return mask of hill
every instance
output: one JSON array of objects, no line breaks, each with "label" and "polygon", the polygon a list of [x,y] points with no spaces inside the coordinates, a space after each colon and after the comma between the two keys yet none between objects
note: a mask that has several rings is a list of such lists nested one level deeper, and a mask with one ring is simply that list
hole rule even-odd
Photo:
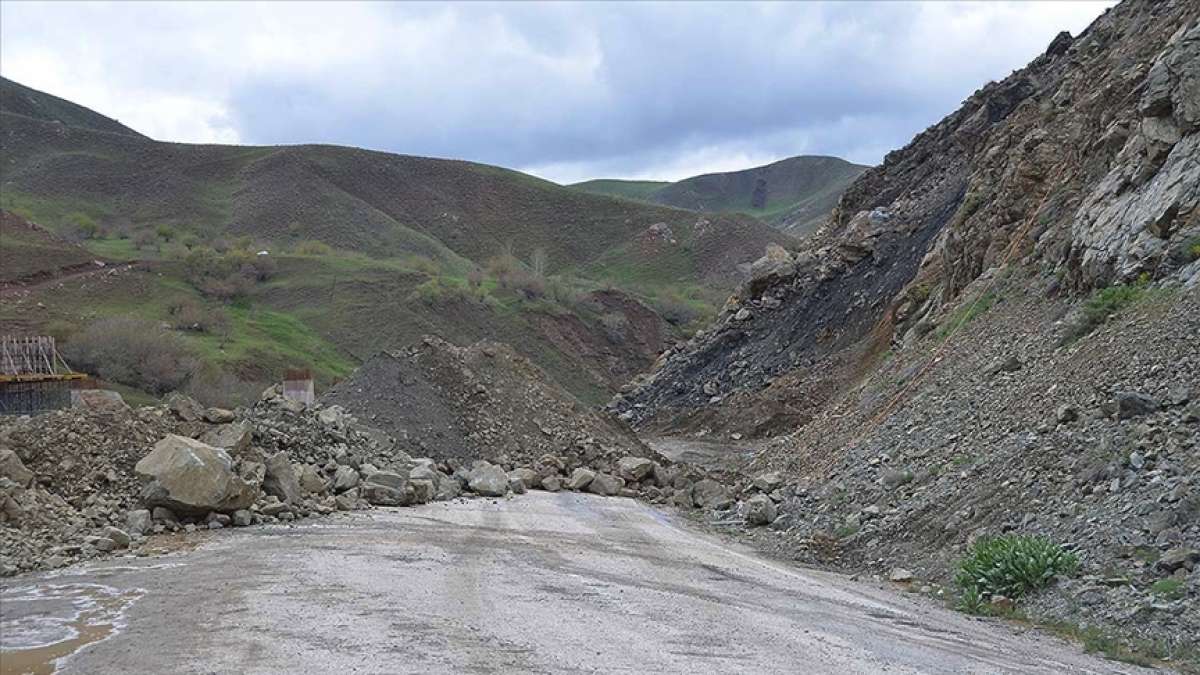
[{"label": "hill", "polygon": [[[957,564],[977,542],[1001,535],[1041,537],[1074,551],[1082,569],[1019,607],[1020,615],[1089,639],[1089,648],[1194,662],[1200,630],[1200,577],[1173,562],[1198,548],[1200,502],[1193,496],[1200,469],[1200,349],[1200,188],[1200,4],[1129,1],[1106,12],[1078,37],[1061,34],[1030,65],[976,91],[962,106],[853,181],[830,219],[796,256],[779,251],[761,263],[714,324],[665,356],[655,370],[613,401],[613,408],[642,431],[704,434],[739,448],[741,438],[766,438],[750,472],[778,471],[796,490],[780,511],[796,514],[785,538],[763,538],[785,556],[888,574],[891,569],[953,588]],[[966,588],[959,605],[976,613],[1011,614]]]},{"label": "hill", "polygon": [[631,181],[600,179],[575,184],[570,186],[591,193],[617,196],[673,206],[702,212],[723,213],[732,212],[752,215],[784,231],[794,234],[804,234],[813,230],[826,218],[842,193],[867,167],[851,163],[835,157],[817,156],[796,156],[766,165],[740,171],[700,175],[675,182]]},{"label": "hill", "polygon": [[[37,92],[28,96],[6,96],[0,115],[3,131],[0,206],[111,262],[138,261],[138,265],[102,279],[92,276],[15,290],[0,316],[4,326],[29,330],[85,325],[110,314],[131,313],[151,321],[171,321],[180,304],[222,314],[232,336],[185,335],[205,356],[247,379],[269,379],[283,368],[311,361],[325,383],[346,374],[348,367],[381,350],[400,348],[428,333],[465,343],[488,338],[509,342],[578,395],[597,402],[654,359],[663,347],[715,311],[747,266],[769,243],[787,243],[790,239],[747,216],[706,216],[678,209],[583,193],[513,171],[469,162],[406,156],[336,146],[231,146],[175,144],[94,128],[96,119],[51,96]],[[36,99],[42,111],[73,110],[73,117],[31,118],[23,101]],[[26,263],[52,272],[60,263],[39,258]]]},{"label": "hill", "polygon": [[0,77],[0,110],[10,113],[48,122],[56,122],[66,126],[139,137],[144,136],[115,120],[72,102],[27,87],[6,78]]}]

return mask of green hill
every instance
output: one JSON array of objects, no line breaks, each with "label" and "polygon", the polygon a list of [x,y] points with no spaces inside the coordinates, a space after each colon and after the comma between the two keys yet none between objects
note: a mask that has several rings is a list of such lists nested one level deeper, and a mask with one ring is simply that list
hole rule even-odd
[{"label": "green hill", "polygon": [[0,77],[0,110],[10,113],[48,122],[58,122],[66,126],[141,137],[139,133],[112,119],[69,101],[26,87],[9,79]]},{"label": "green hill", "polygon": [[742,213],[752,215],[782,230],[795,234],[807,233],[820,224],[852,181],[867,168],[835,157],[817,156],[797,156],[766,165],[741,171],[700,175],[671,183],[649,181],[593,180],[570,186],[591,193],[623,197],[698,211],[718,213]]},{"label": "green hill", "polygon": [[[180,307],[220,312],[229,334],[184,334],[204,356],[246,380],[271,380],[283,367],[312,366],[327,383],[379,349],[401,347],[429,332],[460,343],[487,337],[511,343],[584,399],[597,402],[651,361],[666,344],[714,313],[740,274],[739,267],[759,256],[769,242],[789,244],[788,237],[745,215],[714,216],[572,190],[519,172],[470,162],[407,156],[343,147],[312,145],[255,147],[166,143],[101,127],[106,118],[54,97],[6,82],[4,90],[34,93],[4,97],[0,206],[110,261],[139,261],[119,274],[73,278],[69,284],[37,284],[0,310],[0,329],[33,330],[81,326],[110,314],[130,314],[169,324]],[[62,262],[50,256],[29,262],[21,276],[53,275]],[[39,110],[74,112],[31,116],[23,101],[38,100]]]}]

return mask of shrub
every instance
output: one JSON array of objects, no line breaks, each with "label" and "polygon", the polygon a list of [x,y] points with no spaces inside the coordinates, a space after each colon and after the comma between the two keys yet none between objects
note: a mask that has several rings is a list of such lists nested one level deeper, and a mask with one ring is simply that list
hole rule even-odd
[{"label": "shrub", "polygon": [[406,261],[409,266],[416,271],[430,277],[434,277],[439,276],[442,270],[440,265],[432,259],[425,256],[417,255],[412,255]]},{"label": "shrub", "polygon": [[1200,259],[1200,237],[1197,237],[1190,240],[1185,246],[1186,253],[1188,261],[1194,261]]},{"label": "shrub", "polygon": [[669,294],[659,299],[655,303],[660,314],[664,320],[673,325],[682,327],[690,324],[702,318],[704,313],[685,299],[675,294]]},{"label": "shrub", "polygon": [[1065,337],[1064,343],[1086,336],[1108,320],[1112,316],[1140,300],[1146,293],[1149,280],[1144,276],[1131,284],[1120,284],[1096,290],[1083,305],[1080,315]]},{"label": "shrub", "polygon": [[100,232],[100,228],[93,218],[82,212],[75,212],[70,214],[66,218],[71,224],[75,234],[82,239],[91,239],[96,237]]},{"label": "shrub", "polygon": [[305,240],[295,245],[293,251],[296,255],[307,256],[325,256],[332,254],[332,248],[323,242],[315,240]]},{"label": "shrub", "polygon": [[173,228],[167,225],[163,224],[157,226],[155,229],[155,233],[161,240],[169,242],[174,238],[175,232]]},{"label": "shrub", "polygon": [[228,317],[221,308],[206,308],[194,300],[188,298],[174,303],[168,308],[168,312],[171,316],[175,329],[182,330],[218,334],[224,334],[228,329],[230,325]]},{"label": "shrub", "polygon": [[190,351],[180,337],[154,322],[128,317],[113,317],[95,321],[69,341],[64,348],[64,355],[75,368],[95,374],[104,379],[144,390],[157,395],[176,389],[187,380],[196,363]]},{"label": "shrub", "polygon": [[157,242],[155,235],[151,232],[147,230],[142,230],[133,235],[132,240],[134,246],[138,249],[146,249],[153,248]]},{"label": "shrub", "polygon": [[1169,600],[1173,600],[1181,598],[1186,594],[1186,588],[1181,580],[1173,578],[1167,578],[1158,580],[1152,584],[1150,589],[1151,593],[1163,599]]},{"label": "shrub", "polygon": [[204,364],[198,368],[186,385],[186,392],[198,401],[206,405],[233,408],[239,406],[250,406],[256,402],[260,393],[268,386],[264,383],[245,382],[223,369],[213,364]]},{"label": "shrub", "polygon": [[485,277],[483,270],[478,267],[474,267],[468,271],[466,278],[469,285],[473,288],[481,288]]},{"label": "shrub", "polygon": [[1004,536],[979,539],[960,563],[954,582],[962,589],[962,604],[968,604],[972,598],[979,600],[987,596],[1001,595],[1016,600],[1029,592],[1045,587],[1059,574],[1072,574],[1078,569],[1078,559],[1074,554],[1042,537],[1028,536]]}]

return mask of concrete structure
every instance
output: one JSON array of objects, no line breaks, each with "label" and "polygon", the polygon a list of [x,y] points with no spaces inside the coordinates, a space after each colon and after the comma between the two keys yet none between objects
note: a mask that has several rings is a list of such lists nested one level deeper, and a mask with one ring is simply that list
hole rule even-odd
[{"label": "concrete structure", "polygon": [[0,414],[32,414],[69,407],[71,403],[71,387],[73,382],[85,379],[85,375],[73,372],[57,353],[55,339],[48,336],[7,336],[0,336]]}]

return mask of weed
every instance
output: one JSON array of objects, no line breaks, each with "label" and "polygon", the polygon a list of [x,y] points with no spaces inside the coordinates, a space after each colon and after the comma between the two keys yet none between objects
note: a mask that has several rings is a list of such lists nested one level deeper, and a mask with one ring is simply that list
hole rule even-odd
[{"label": "weed", "polygon": [[1074,554],[1042,537],[1016,535],[991,538],[982,538],[976,542],[965,559],[961,561],[954,581],[965,593],[969,591],[985,596],[1001,595],[1013,599],[1020,598],[1027,593],[1049,585],[1055,575],[1071,575],[1078,569],[1078,559]]},{"label": "weed", "polygon": [[1131,284],[1121,284],[1095,290],[1085,303],[1080,316],[1066,337],[1065,342],[1070,342],[1088,335],[1112,316],[1142,299],[1146,295],[1149,278],[1144,276]]},{"label": "weed", "polygon": [[834,532],[835,537],[839,539],[844,539],[858,533],[861,527],[858,523],[847,523],[837,527]]},{"label": "weed", "polygon": [[963,305],[948,318],[938,330],[936,334],[938,340],[943,340],[960,327],[969,323],[985,313],[995,305],[999,298],[994,292],[989,291],[976,299]]}]

